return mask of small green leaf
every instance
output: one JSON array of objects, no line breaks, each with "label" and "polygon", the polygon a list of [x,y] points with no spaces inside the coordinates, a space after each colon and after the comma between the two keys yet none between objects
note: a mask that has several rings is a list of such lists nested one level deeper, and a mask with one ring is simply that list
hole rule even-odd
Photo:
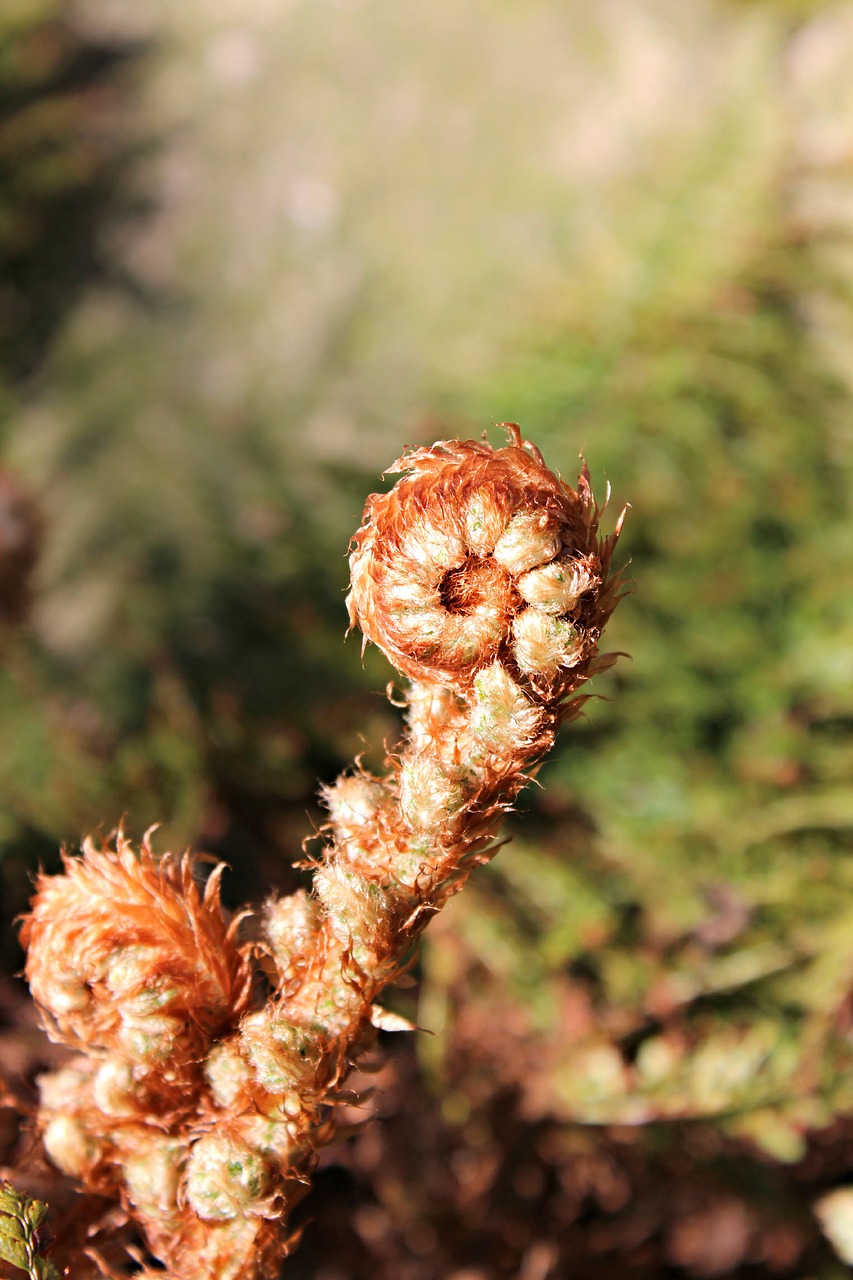
[{"label": "small green leaf", "polygon": [[14,1214],[17,1213],[20,1203],[20,1198],[9,1183],[4,1182],[0,1184],[0,1213]]},{"label": "small green leaf", "polygon": [[0,1236],[8,1236],[17,1240],[25,1240],[27,1232],[25,1224],[16,1218],[10,1217],[0,1221]]},{"label": "small green leaf", "polygon": [[2,1223],[0,1227],[0,1257],[22,1269],[27,1270],[28,1266],[27,1247],[23,1239],[15,1236],[7,1230],[7,1223]]},{"label": "small green leaf", "polygon": [[37,1200],[33,1200],[26,1206],[24,1214],[25,1220],[31,1232],[35,1233],[45,1218],[47,1213],[47,1206],[43,1203]]},{"label": "small green leaf", "polygon": [[33,1280],[60,1280],[60,1275],[53,1263],[46,1259],[41,1257],[35,1257],[33,1260],[34,1269],[32,1273]]},{"label": "small green leaf", "polygon": [[31,1280],[60,1280],[59,1273],[50,1261],[40,1256],[38,1231],[47,1213],[47,1205],[15,1190],[10,1183],[0,1183],[0,1258],[27,1273]]}]

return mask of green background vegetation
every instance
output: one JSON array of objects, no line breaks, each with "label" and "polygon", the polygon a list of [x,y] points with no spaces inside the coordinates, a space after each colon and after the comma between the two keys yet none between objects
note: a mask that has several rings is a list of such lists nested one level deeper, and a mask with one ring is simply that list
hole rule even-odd
[{"label": "green background vegetation", "polygon": [[[853,1181],[853,792],[853,476],[853,8],[850,4],[498,1],[402,6],[387,0],[246,3],[14,0],[0,12],[0,877],[8,917],[25,907],[33,868],[87,831],[161,824],[160,847],[194,845],[228,860],[232,904],[292,885],[318,786],[361,750],[377,764],[397,722],[380,695],[390,671],[344,634],[345,549],[367,493],[404,446],[516,420],[570,482],[583,450],[599,492],[632,504],[624,540],[636,586],[612,622],[609,647],[630,651],[543,770],[510,847],[450,907],[425,944],[417,988],[395,998],[437,1036],[389,1053],[384,1126],[332,1155],[293,1276],[479,1279],[588,1275],[844,1275],[819,1223],[838,1246],[848,1209],[822,1212],[826,1191]],[[20,565],[38,549],[27,609],[18,590]],[[21,964],[12,929],[1,940],[5,973]]]}]

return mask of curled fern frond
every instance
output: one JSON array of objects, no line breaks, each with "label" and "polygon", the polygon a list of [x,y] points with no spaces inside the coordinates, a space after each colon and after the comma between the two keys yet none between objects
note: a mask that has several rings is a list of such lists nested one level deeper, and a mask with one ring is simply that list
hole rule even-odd
[{"label": "curled fern frond", "polygon": [[577,690],[613,658],[597,652],[602,630],[620,595],[610,560],[619,531],[599,537],[600,514],[584,467],[574,490],[562,481],[513,425],[504,449],[473,441],[444,441],[406,455],[395,467],[404,475],[388,494],[371,496],[351,550],[350,617],[408,678],[406,734],[380,777],[356,767],[322,792],[329,812],[325,849],[315,865],[313,891],[266,903],[257,941],[275,990],[252,984],[249,957],[219,905],[217,872],[200,895],[189,858],[156,860],[148,844],[136,852],[120,833],[115,850],[84,844],[82,858],[66,860],[64,876],[42,876],[23,930],[29,982],[53,1037],[80,1051],[64,1068],[42,1077],[38,1124],[49,1158],[67,1175],[125,1205],[173,1280],[255,1280],[276,1275],[289,1245],[287,1221],[308,1183],[320,1147],[336,1135],[333,1104],[349,1071],[382,1028],[402,1025],[375,1004],[383,989],[405,972],[422,929],[479,864],[495,855],[501,821],[558,731],[585,699]]}]

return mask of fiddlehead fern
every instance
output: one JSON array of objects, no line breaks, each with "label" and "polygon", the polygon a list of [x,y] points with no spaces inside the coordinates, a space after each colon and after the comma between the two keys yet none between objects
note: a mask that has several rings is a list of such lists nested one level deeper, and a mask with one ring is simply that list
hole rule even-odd
[{"label": "fiddlehead fern", "polygon": [[563,483],[513,425],[506,448],[452,440],[406,454],[393,468],[403,476],[388,494],[371,496],[351,550],[350,617],[409,680],[406,735],[381,778],[357,768],[323,791],[330,817],[324,854],[315,864],[313,890],[267,903],[258,933],[277,977],[271,999],[250,1005],[246,948],[239,948],[218,907],[215,882],[201,898],[184,861],[155,864],[147,846],[136,856],[121,836],[115,853],[88,845],[61,877],[42,877],[24,930],[30,983],[54,1036],[83,1051],[66,1069],[43,1078],[40,1124],[52,1160],[69,1175],[124,1200],[173,1280],[247,1280],[276,1273],[285,1244],[288,1212],[304,1191],[318,1147],[334,1135],[328,1101],[386,1016],[374,1003],[384,987],[399,976],[424,925],[478,864],[490,858],[503,816],[559,727],[585,701],[578,689],[613,657],[597,653],[601,632],[620,594],[610,561],[619,530],[600,539],[599,514],[584,467],[575,490]]}]

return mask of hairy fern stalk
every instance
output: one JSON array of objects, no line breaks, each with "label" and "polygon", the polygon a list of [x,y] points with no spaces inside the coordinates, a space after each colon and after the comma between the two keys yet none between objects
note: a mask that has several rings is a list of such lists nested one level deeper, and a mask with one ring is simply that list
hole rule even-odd
[{"label": "hairy fern stalk", "polygon": [[[408,679],[406,735],[381,778],[355,767],[323,792],[330,817],[325,850],[314,871],[313,889],[267,902],[252,942],[240,942],[240,920],[227,921],[219,900],[219,870],[199,890],[190,856],[156,858],[146,840],[138,851],[120,834],[114,848],[86,843],[61,876],[41,876],[23,931],[30,985],[51,1036],[78,1051],[68,1065],[41,1078],[38,1124],[48,1156],[65,1175],[125,1206],[173,1280],[249,1280],[276,1275],[288,1246],[288,1212],[303,1194],[319,1147],[334,1136],[332,1101],[351,1067],[389,1017],[375,1004],[383,988],[401,975],[423,926],[478,865],[492,856],[501,820],[563,722],[586,700],[577,690],[614,658],[597,652],[602,629],[620,594],[610,561],[621,523],[604,539],[585,466],[574,490],[562,482],[512,424],[507,447],[449,440],[406,454],[392,469],[402,477],[388,494],[371,496],[351,550],[350,618]],[[272,978],[272,994],[259,997],[255,974],[261,965]]]}]

